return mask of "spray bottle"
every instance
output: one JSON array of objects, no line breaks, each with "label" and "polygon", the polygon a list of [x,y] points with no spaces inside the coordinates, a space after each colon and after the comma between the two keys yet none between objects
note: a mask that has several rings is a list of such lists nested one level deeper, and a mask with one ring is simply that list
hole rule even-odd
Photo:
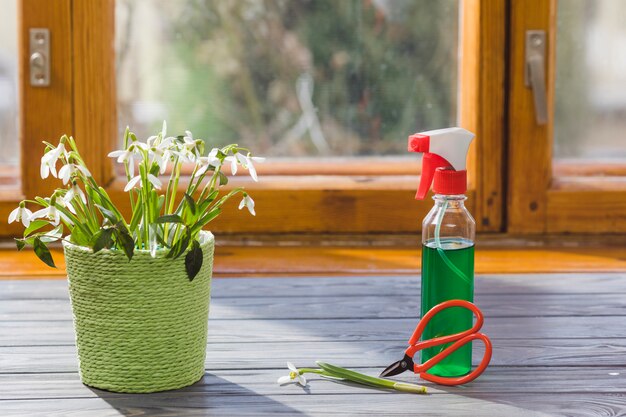
[{"label": "spray bottle", "polygon": [[[475,222],[464,205],[467,186],[466,163],[468,148],[475,134],[461,128],[454,127],[415,134],[409,137],[408,151],[423,153],[421,179],[416,199],[424,199],[432,186],[435,204],[422,223],[422,266],[421,311],[422,316],[439,303],[453,299],[460,299],[473,302],[474,282],[474,254]],[[444,310],[430,321],[423,334],[424,340],[460,332],[472,328],[472,313],[466,309],[455,307]],[[433,375],[451,377],[464,375],[470,372],[472,355],[471,344],[467,344],[447,357],[428,372]],[[421,358],[422,364],[448,345],[424,349]]]}]

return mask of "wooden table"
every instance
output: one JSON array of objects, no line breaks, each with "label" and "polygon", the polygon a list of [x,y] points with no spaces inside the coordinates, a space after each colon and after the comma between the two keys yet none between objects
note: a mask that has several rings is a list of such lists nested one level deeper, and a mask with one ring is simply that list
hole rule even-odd
[{"label": "wooden table", "polygon": [[[476,301],[486,315],[485,331],[494,343],[494,357],[484,376],[464,387],[429,387],[429,396],[388,392],[333,382],[310,376],[307,389],[295,385],[277,386],[276,379],[286,373],[287,360],[301,367],[313,365],[317,359],[376,375],[387,365],[401,357],[406,341],[417,322],[419,299],[419,277],[374,277],[215,279],[213,285],[205,378],[187,389],[147,395],[116,394],[86,387],[79,382],[70,308],[65,281],[0,281],[0,415],[93,416],[167,415],[172,416],[305,415],[440,416],[591,416],[626,415],[626,276],[619,274],[556,274],[481,276],[476,278]],[[416,376],[407,374],[400,379],[417,382]],[[483,351],[477,346],[474,350],[476,362]]]}]

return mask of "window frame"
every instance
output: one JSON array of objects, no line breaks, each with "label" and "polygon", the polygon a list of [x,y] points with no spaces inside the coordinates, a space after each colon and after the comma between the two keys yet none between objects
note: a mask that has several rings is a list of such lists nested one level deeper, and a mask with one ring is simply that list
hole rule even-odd
[{"label": "window frame", "polygon": [[[53,80],[49,92],[29,86],[22,75],[22,140],[24,160],[22,166],[22,194],[30,197],[52,191],[53,181],[41,182],[38,173],[38,162],[26,161],[26,152],[39,154],[42,138],[56,140],[61,134],[71,132],[83,150],[85,158],[95,178],[102,183],[123,212],[129,209],[127,194],[123,192],[124,180],[117,175],[112,161],[105,155],[117,145],[117,126],[114,45],[114,0],[91,2],[21,0],[22,59],[21,74],[28,74],[28,59],[23,39],[29,27],[50,27],[52,32]],[[401,163],[392,169],[384,161],[365,164],[351,164],[323,164],[322,175],[317,174],[315,166],[289,168],[288,164],[259,168],[263,177],[258,185],[237,176],[230,182],[249,186],[257,203],[258,213],[254,221],[242,217],[233,200],[211,227],[214,231],[228,233],[415,233],[421,231],[421,220],[433,204],[428,200],[415,202],[414,195],[419,180],[417,163]],[[460,125],[476,133],[477,139],[470,149],[468,206],[477,219],[478,231],[503,232],[503,196],[504,106],[506,3],[499,0],[463,0],[461,6],[461,47],[459,113]],[[42,120],[37,109],[54,109]]]},{"label": "window frame", "polygon": [[[589,234],[626,233],[626,166],[618,164],[602,165],[589,161],[573,164],[566,161],[552,161],[554,129],[557,0],[539,0],[534,2],[513,1],[511,12],[511,30],[509,80],[508,92],[510,105],[508,120],[508,152],[509,170],[507,212],[509,233],[536,234],[584,233]],[[535,123],[534,104],[531,90],[524,85],[524,54],[525,30],[546,30],[548,42],[545,67],[548,110],[548,123],[542,127]]]}]

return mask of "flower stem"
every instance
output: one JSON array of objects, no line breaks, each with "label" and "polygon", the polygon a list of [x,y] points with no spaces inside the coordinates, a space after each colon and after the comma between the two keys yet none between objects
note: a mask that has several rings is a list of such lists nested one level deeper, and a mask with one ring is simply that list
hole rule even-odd
[{"label": "flower stem", "polygon": [[409,383],[398,382],[386,379],[373,377],[350,370],[322,362],[316,362],[322,369],[310,368],[301,368],[298,370],[301,375],[305,373],[313,373],[328,377],[346,380],[363,385],[386,389],[393,389],[399,391],[423,394],[427,393],[426,387]]}]

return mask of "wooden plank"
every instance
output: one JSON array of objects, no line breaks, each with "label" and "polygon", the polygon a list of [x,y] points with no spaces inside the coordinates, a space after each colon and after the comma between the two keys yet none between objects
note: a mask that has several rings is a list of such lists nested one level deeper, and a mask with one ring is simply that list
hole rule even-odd
[{"label": "wooden plank", "polygon": [[[429,394],[435,395],[481,393],[533,393],[622,393],[626,391],[626,379],[620,376],[626,373],[626,367],[587,367],[572,368],[563,367],[543,368],[505,367],[492,367],[476,381],[463,387],[443,388],[418,378],[413,374],[408,372],[393,379],[425,385]],[[258,369],[207,371],[203,379],[192,386],[166,394],[179,397],[197,394],[216,396],[233,395],[245,396],[256,395],[265,395],[298,394],[303,391],[297,386],[279,386],[275,381],[281,376],[287,373],[285,366],[283,369],[262,370]],[[85,398],[118,398],[124,395],[90,388],[81,383],[78,373],[62,373],[58,374],[0,374],[0,401],[11,400]],[[365,388],[354,384],[336,383],[312,374],[306,374],[309,385],[309,394],[315,395],[326,394],[344,395],[363,394],[367,393],[373,396],[388,395],[386,391]],[[378,375],[380,368],[360,368],[359,372],[374,376]],[[510,380],[532,381],[532,384],[510,384]],[[584,378],[572,378],[573,374],[584,375]]]},{"label": "wooden plank", "polygon": [[476,201],[474,213],[479,231],[500,231],[503,225],[503,178],[502,174],[504,155],[504,121],[505,107],[504,103],[505,79],[505,45],[506,3],[499,0],[465,0],[462,9],[462,62],[460,66],[460,125],[476,134],[468,164],[469,183],[476,185]]},{"label": "wooden plank", "polygon": [[264,396],[260,395],[233,396],[227,395],[215,397],[203,394],[189,395],[182,398],[172,393],[140,395],[122,395],[114,397],[77,399],[69,398],[62,401],[34,400],[12,400],[0,402],[0,410],[4,416],[23,415],[27,413],[43,413],[50,417],[84,414],[95,417],[127,415],[196,416],[208,413],[212,416],[271,415],[283,414],[288,415],[327,416],[332,413],[340,413],[353,416],[360,415],[406,416],[425,415],[436,417],[461,416],[480,417],[484,416],[533,417],[553,416],[586,417],[622,414],[626,395],[619,393],[590,393],[582,395],[578,393],[554,395],[537,393],[532,395],[507,393],[499,394],[490,393],[455,395],[431,395],[421,396],[399,393],[384,395],[373,395],[369,393],[346,395],[319,395],[311,394],[296,387],[290,387],[291,393]]},{"label": "wooden plank", "polygon": [[[398,360],[406,347],[406,340],[360,341],[330,341],[316,342],[259,342],[238,344],[210,342],[207,347],[206,369],[210,371],[237,369],[283,369],[287,361],[295,362],[299,366],[313,366],[316,360],[331,360],[342,366],[360,368],[364,366],[377,367],[381,370],[394,361]],[[495,348],[490,367],[525,366],[530,368],[545,367],[567,367],[590,366],[618,367],[623,366],[626,353],[626,339],[591,339],[559,338],[533,339],[502,339],[494,337]],[[64,345],[56,345],[0,347],[0,374],[77,372],[78,366],[74,341]],[[482,350],[478,345],[474,350],[474,364],[478,363],[482,355]]]},{"label": "wooden plank", "polygon": [[[373,296],[309,296],[298,301],[298,309],[293,310],[293,299],[289,297],[237,297],[225,298],[213,297],[211,304],[211,319],[280,319],[285,317],[285,312],[289,310],[291,318],[312,318],[321,319],[354,318],[414,318],[419,316],[420,308],[419,292],[417,288],[410,288],[406,295],[394,296],[391,302],[389,297]],[[607,294],[597,294],[592,297],[586,294],[537,294],[530,297],[521,297],[516,294],[476,295],[475,302],[487,317],[536,317],[539,311],[542,317],[555,316],[626,316],[626,301],[624,293],[611,293]],[[0,305],[0,321],[48,321],[67,320],[71,318],[71,309],[69,301],[65,299],[44,299],[42,300],[31,300],[26,303],[22,300],[5,300]]]},{"label": "wooden plank", "polygon": [[[281,320],[224,320],[210,319],[208,342],[215,343],[298,342],[323,341],[349,341],[362,340],[373,341],[390,340],[404,343],[416,326],[417,318],[405,319],[293,319],[288,318]],[[624,317],[601,317],[488,317],[482,330],[495,339],[517,339],[523,337],[529,339],[562,338],[626,338],[626,327],[623,326]],[[0,322],[0,346],[63,345],[75,343],[72,322],[68,321],[30,321]]]},{"label": "wooden plank", "polygon": [[581,181],[576,185],[569,184],[565,185],[561,184],[558,189],[553,189],[548,192],[548,232],[601,233],[609,234],[624,233],[626,229],[626,193],[624,189],[624,181],[621,181],[621,190],[612,183],[602,186],[600,180],[591,185]]},{"label": "wooden plank", "polygon": [[[319,297],[330,294],[334,296],[357,297],[376,295],[381,297],[386,296],[418,296],[421,282],[419,276],[360,276],[330,277],[300,277],[287,276],[275,279],[267,278],[263,279],[251,278],[224,279],[220,278],[212,280],[212,298],[285,297]],[[525,295],[558,294],[626,294],[626,275],[621,273],[598,273],[594,274],[545,274],[477,275],[475,281],[476,296],[515,294],[521,296]],[[0,281],[0,300],[47,300],[54,299],[65,300],[69,299],[66,280],[26,281],[19,280]]]}]

